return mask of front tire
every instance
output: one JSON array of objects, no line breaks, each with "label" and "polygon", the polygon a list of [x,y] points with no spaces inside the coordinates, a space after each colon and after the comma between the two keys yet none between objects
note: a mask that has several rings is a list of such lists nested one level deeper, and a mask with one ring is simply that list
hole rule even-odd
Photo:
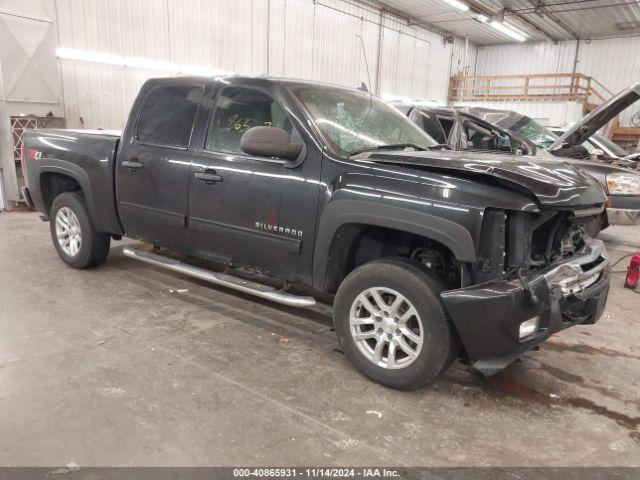
[{"label": "front tire", "polygon": [[343,351],[359,372],[372,380],[392,388],[407,390],[415,389],[429,383],[448,367],[457,353],[456,337],[439,296],[442,286],[437,277],[426,271],[418,264],[400,259],[384,259],[367,263],[352,271],[340,285],[334,301],[334,325]]},{"label": "front tire", "polygon": [[81,269],[94,267],[104,262],[108,255],[110,243],[110,236],[95,230],[90,221],[84,199],[80,193],[74,192],[65,192],[55,197],[50,214],[50,229],[53,242],[60,258],[71,267]]}]

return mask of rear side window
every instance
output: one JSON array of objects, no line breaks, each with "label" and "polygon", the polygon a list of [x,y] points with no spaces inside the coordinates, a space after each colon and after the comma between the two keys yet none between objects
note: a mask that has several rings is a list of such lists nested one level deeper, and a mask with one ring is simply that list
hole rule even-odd
[{"label": "rear side window", "polygon": [[203,95],[203,87],[198,85],[182,85],[178,86],[166,86],[155,88],[146,96],[142,105],[138,121],[136,137],[140,142],[155,145],[181,147],[185,148],[188,146],[196,114]]}]

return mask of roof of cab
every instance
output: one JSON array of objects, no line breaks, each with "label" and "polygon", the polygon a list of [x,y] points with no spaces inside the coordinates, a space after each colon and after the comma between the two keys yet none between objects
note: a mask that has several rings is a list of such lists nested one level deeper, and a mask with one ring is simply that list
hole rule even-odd
[{"label": "roof of cab", "polygon": [[243,80],[251,83],[278,84],[291,87],[304,86],[315,86],[340,89],[363,93],[368,93],[360,89],[327,82],[323,82],[301,79],[297,79],[267,76],[252,76],[230,75],[224,76],[187,76],[161,77],[149,79],[146,83],[151,85],[156,84],[181,84],[198,82],[208,85],[223,82],[241,83]]}]

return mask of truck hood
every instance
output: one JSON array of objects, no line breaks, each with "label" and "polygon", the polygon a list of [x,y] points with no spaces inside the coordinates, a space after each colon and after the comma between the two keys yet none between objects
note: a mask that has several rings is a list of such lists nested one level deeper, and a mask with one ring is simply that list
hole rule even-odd
[{"label": "truck hood", "polygon": [[595,179],[587,175],[559,160],[475,152],[455,151],[391,151],[370,153],[357,159],[362,161],[422,168],[432,170],[446,171],[452,174],[464,174],[468,176],[488,176],[514,190],[524,191],[536,198],[542,206],[557,208],[576,208],[603,204],[606,198],[602,188]]},{"label": "truck hood", "polygon": [[640,97],[640,84],[636,84],[631,87],[622,91],[595,109],[572,126],[549,147],[549,150],[553,150],[567,146],[580,145],[622,111],[637,101]]}]

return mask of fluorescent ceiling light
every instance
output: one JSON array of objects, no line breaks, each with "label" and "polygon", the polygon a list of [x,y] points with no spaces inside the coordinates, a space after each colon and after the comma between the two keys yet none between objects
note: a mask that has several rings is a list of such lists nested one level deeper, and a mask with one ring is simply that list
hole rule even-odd
[{"label": "fluorescent ceiling light", "polygon": [[150,59],[131,57],[127,57],[99,52],[80,50],[65,48],[56,48],[56,57],[64,59],[97,63],[138,69],[151,70],[179,74],[187,74],[208,76],[219,75],[228,75],[232,72],[211,69],[207,67],[192,65],[184,65],[159,61]]},{"label": "fluorescent ceiling light", "polygon": [[82,61],[89,61],[93,62],[113,65],[124,66],[124,58],[120,56],[97,52],[91,52],[79,50],[75,50],[66,48],[56,48],[56,55],[60,58]]},{"label": "fluorescent ceiling light", "polygon": [[509,37],[520,42],[524,42],[526,40],[526,36],[522,33],[510,28],[504,24],[495,20],[493,20],[488,23],[491,27]]},{"label": "fluorescent ceiling light", "polygon": [[448,4],[462,11],[468,11],[470,7],[460,1],[456,0],[441,0]]}]

